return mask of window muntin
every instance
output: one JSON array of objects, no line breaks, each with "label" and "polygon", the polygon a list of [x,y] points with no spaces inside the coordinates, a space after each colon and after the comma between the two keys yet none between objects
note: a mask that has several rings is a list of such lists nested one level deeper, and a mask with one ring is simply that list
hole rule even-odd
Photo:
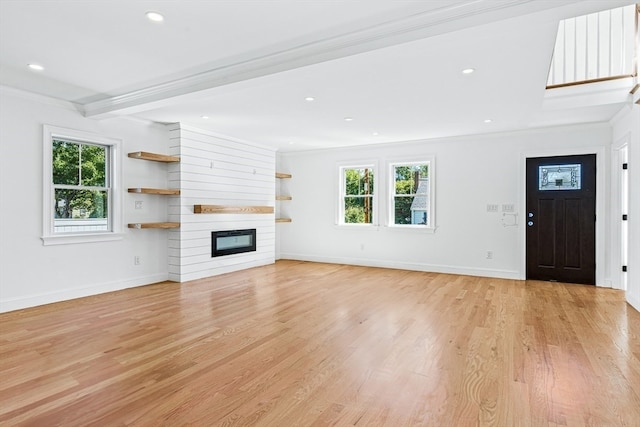
[{"label": "window muntin", "polygon": [[361,165],[363,166],[341,167],[340,172],[341,186],[339,224],[374,224],[375,209],[375,169],[373,165]]},{"label": "window muntin", "polygon": [[389,225],[394,226],[409,226],[429,228],[433,228],[432,201],[433,196],[432,185],[432,161],[426,161],[394,163],[390,164],[390,188]]},{"label": "window muntin", "polygon": [[52,142],[52,180],[54,199],[54,234],[65,233],[111,231],[111,225],[109,219],[110,191],[108,167],[109,151],[109,146],[78,142],[64,139],[54,138]]}]

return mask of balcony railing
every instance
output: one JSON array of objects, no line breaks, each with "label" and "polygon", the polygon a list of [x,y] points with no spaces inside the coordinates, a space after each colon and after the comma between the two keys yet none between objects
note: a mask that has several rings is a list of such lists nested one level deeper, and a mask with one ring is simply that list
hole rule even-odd
[{"label": "balcony railing", "polygon": [[638,43],[638,9],[636,4],[564,20],[560,22],[547,84],[549,88],[635,76],[637,72],[636,47]]}]

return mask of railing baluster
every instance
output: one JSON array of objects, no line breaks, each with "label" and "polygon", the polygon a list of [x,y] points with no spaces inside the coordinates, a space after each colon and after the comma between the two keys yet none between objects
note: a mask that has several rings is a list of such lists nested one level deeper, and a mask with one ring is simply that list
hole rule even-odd
[{"label": "railing baluster", "polygon": [[638,42],[638,19],[639,13],[635,4],[625,7],[601,12],[564,20],[559,23],[557,36],[547,82],[549,88],[570,84],[636,76],[637,66],[635,60],[635,52]]}]

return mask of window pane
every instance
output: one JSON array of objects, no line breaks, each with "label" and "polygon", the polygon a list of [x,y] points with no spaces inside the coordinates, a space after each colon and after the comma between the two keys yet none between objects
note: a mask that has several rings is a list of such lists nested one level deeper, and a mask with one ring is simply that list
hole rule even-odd
[{"label": "window pane", "polygon": [[420,163],[416,164],[394,165],[393,170],[394,179],[393,188],[395,195],[392,199],[393,205],[393,224],[400,225],[428,225],[429,197],[429,163]]},{"label": "window pane", "polygon": [[539,166],[539,190],[543,191],[554,190],[581,190],[581,164],[566,164],[564,165],[559,165]]},{"label": "window pane", "polygon": [[361,168],[357,169],[345,169],[344,173],[345,185],[345,195],[368,195],[373,194],[374,182],[374,174],[372,169],[366,168]]},{"label": "window pane", "polygon": [[53,140],[53,183],[63,185],[79,185],[79,169],[80,149],[78,144],[57,140]]},{"label": "window pane", "polygon": [[395,190],[396,194],[412,194],[415,192],[414,173],[411,166],[396,166],[394,176],[395,174]]},{"label": "window pane", "polygon": [[344,223],[356,223],[369,224],[373,222],[372,207],[372,196],[366,197],[345,197],[345,201],[344,210],[345,214]]},{"label": "window pane", "polygon": [[85,145],[81,145],[81,160],[82,158],[81,168],[82,176],[81,185],[86,186],[105,187],[106,179],[106,163],[105,163],[107,147],[103,146]]},{"label": "window pane", "polygon": [[57,233],[90,231],[108,231],[108,194],[106,190],[97,191],[85,190],[55,189],[54,224],[54,231]]},{"label": "window pane", "polygon": [[395,209],[394,222],[396,224],[412,224],[412,216],[411,207],[414,200],[414,196],[395,196],[394,199],[394,205]]}]

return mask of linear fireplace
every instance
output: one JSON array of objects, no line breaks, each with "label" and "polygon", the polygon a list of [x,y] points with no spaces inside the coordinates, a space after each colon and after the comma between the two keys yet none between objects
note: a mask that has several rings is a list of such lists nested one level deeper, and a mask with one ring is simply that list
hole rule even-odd
[{"label": "linear fireplace", "polygon": [[246,229],[242,230],[212,231],[212,257],[215,257],[240,253],[256,251],[256,229]]}]

